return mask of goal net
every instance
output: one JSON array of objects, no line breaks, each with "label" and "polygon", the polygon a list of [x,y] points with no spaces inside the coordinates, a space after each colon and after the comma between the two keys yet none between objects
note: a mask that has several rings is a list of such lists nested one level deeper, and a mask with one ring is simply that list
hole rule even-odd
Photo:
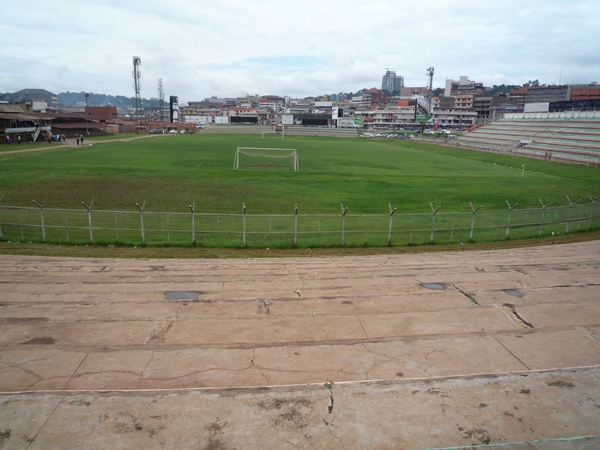
[{"label": "goal net", "polygon": [[262,168],[272,169],[270,168],[280,168],[291,169],[295,171],[299,171],[299,167],[297,153],[296,149],[268,148],[260,148],[238,147],[236,151],[233,170],[245,169]]}]

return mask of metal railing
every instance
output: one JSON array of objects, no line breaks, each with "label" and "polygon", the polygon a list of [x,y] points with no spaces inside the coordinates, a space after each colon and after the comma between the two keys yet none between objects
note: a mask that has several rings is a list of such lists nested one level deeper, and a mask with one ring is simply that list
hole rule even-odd
[{"label": "metal railing", "polygon": [[212,247],[284,247],[396,246],[451,243],[476,241],[481,242],[508,239],[519,239],[592,230],[600,227],[600,208],[596,207],[598,200],[590,196],[590,202],[573,201],[567,196],[568,205],[551,207],[540,200],[540,207],[519,209],[517,204],[512,205],[507,201],[507,209],[488,211],[470,204],[472,210],[461,212],[444,212],[442,207],[430,203],[431,213],[401,214],[390,204],[385,214],[349,214],[349,207],[343,207],[338,214],[300,214],[298,206],[289,214],[249,214],[244,203],[240,214],[202,213],[196,211],[196,205],[189,205],[189,212],[153,212],[144,210],[145,204],[136,204],[137,210],[124,211],[95,210],[83,201],[84,209],[66,209],[48,208],[34,200],[36,207],[0,206],[0,239],[4,241],[83,244],[168,245],[176,246],[197,245]]}]

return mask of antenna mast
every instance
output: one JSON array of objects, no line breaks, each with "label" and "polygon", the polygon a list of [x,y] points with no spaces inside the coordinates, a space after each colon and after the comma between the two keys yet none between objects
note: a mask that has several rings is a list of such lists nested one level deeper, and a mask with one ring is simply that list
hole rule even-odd
[{"label": "antenna mast", "polygon": [[137,128],[139,123],[141,110],[141,98],[140,94],[141,88],[141,71],[140,73],[141,58],[137,56],[133,56],[133,78],[134,82],[133,82],[135,93],[134,118],[135,128],[137,133]]}]

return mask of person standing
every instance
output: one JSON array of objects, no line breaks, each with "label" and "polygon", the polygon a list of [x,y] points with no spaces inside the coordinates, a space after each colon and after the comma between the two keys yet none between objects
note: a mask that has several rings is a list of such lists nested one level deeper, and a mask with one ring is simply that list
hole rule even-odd
[{"label": "person standing", "polygon": [[21,135],[18,135],[17,137],[17,141],[20,146],[21,143],[21,139],[22,141]]},{"label": "person standing", "polygon": [[81,135],[80,137],[81,145],[83,145],[84,139],[84,135]]},{"label": "person standing", "polygon": [[80,145],[80,138],[79,134],[76,134],[75,136],[76,140],[76,144],[79,145]]}]

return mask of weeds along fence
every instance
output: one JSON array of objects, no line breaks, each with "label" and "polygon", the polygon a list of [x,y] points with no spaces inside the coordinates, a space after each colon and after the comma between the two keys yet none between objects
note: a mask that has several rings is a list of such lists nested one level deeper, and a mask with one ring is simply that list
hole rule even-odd
[{"label": "weeds along fence", "polygon": [[350,214],[344,205],[338,214],[300,214],[297,205],[292,214],[249,214],[244,204],[239,214],[198,213],[191,204],[188,212],[146,212],[143,205],[136,205],[138,210],[128,211],[94,210],[84,203],[85,210],[46,208],[37,202],[35,207],[0,206],[0,239],[4,241],[110,245],[108,244],[163,246],[250,247],[257,248],[393,246],[495,241],[586,231],[600,227],[600,215],[597,200],[590,197],[590,203],[572,202],[567,196],[568,204],[564,206],[544,205],[540,199],[541,207],[521,209],[507,201],[507,209],[490,211],[472,206],[469,212],[443,212],[442,207],[430,204],[431,212],[424,214],[401,214],[390,205],[390,210],[384,214]]}]

